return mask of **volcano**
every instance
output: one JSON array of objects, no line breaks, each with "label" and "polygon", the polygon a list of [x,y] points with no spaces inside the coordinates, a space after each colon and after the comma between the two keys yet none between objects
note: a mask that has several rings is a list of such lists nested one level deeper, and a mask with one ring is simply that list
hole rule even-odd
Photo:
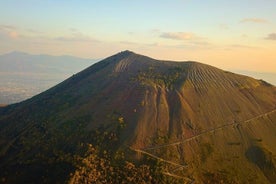
[{"label": "volcano", "polygon": [[[154,59],[128,51],[124,51],[103,60],[91,66],[52,88],[34,97],[22,102],[0,108],[0,177],[3,183],[54,183],[66,183],[80,168],[77,164],[89,157],[88,147],[95,146],[98,151],[102,155],[107,152],[111,155],[111,165],[121,165],[114,161],[118,156],[121,163],[128,161],[138,165],[144,164],[150,168],[161,164],[163,169],[157,177],[163,178],[163,182],[172,183],[173,179],[186,183],[276,183],[276,87],[264,81],[222,70],[202,63],[190,61],[184,62],[162,61]],[[110,180],[105,182],[98,179],[98,183],[111,183],[112,176]]]}]

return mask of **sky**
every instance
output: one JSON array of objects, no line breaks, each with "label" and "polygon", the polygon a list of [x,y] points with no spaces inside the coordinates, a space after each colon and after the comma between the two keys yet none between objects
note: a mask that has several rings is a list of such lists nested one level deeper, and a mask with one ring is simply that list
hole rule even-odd
[{"label": "sky", "polygon": [[160,0],[156,1],[142,0],[104,0],[98,1],[92,0],[3,0],[0,3],[0,54],[16,51],[20,51],[35,54],[70,55],[88,58],[104,58],[124,50],[129,50],[158,59],[185,61],[197,61],[215,66],[224,69],[230,69],[266,72],[276,72],[276,0]]}]

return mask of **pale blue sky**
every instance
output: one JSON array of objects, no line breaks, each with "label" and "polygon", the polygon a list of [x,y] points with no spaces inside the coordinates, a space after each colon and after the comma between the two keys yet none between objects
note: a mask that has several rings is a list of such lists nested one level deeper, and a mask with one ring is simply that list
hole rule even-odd
[{"label": "pale blue sky", "polygon": [[120,51],[127,49],[156,58],[176,60],[196,60],[227,69],[230,68],[246,70],[255,70],[276,72],[276,0],[270,0],[169,0],[150,1],[142,0],[137,1],[131,0],[109,0],[104,1],[82,0],[2,0],[0,4],[0,54],[16,50],[37,54],[41,53],[57,55],[67,54],[84,57],[97,58],[105,57]]}]

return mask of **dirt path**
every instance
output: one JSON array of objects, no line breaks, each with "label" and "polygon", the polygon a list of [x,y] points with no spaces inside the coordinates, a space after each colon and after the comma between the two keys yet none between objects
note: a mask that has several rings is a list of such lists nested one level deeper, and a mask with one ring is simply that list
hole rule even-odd
[{"label": "dirt path", "polygon": [[[177,169],[182,168],[186,168],[189,166],[187,165],[183,165],[167,160],[152,154],[142,150],[138,149],[130,148],[132,150],[138,153],[141,153],[147,155],[160,161],[163,162],[176,166],[177,166]],[[190,184],[194,183],[195,180],[191,178],[186,177],[177,175],[169,172],[163,172],[163,174],[168,176],[180,179],[186,180]]]},{"label": "dirt path", "polygon": [[170,161],[166,160],[162,158],[147,152],[139,149],[129,148],[138,153],[141,153],[149,156],[163,162],[168,163],[172,165],[173,165],[184,168],[188,166],[187,165],[183,165]]},{"label": "dirt path", "polygon": [[185,143],[195,139],[203,135],[217,131],[227,127],[240,124],[247,123],[255,119],[257,119],[261,117],[266,116],[272,113],[276,112],[276,109],[275,109],[271,111],[254,117],[244,121],[240,122],[236,122],[228,124],[223,125],[209,130],[204,131],[201,133],[191,137],[184,140],[179,141],[171,143],[155,146],[150,147],[146,148],[141,149],[145,151],[148,150],[153,150],[163,148],[165,147],[177,145]]}]

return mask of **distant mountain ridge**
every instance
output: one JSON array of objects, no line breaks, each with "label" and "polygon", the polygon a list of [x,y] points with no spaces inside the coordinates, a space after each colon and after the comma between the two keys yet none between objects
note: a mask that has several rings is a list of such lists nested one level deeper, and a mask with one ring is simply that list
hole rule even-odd
[{"label": "distant mountain ridge", "polygon": [[270,72],[259,72],[253,71],[237,70],[233,70],[234,73],[236,73],[244,75],[253,77],[257,79],[261,79],[274,85],[275,87],[276,85],[276,73]]},{"label": "distant mountain ridge", "polygon": [[87,67],[90,63],[90,65],[97,60],[93,59],[87,59],[71,56],[56,56],[40,54],[41,55],[35,55],[22,52],[15,51],[0,56],[0,72],[27,73],[58,73],[56,72],[66,73],[71,72],[73,75],[76,71],[76,69],[83,68]]},{"label": "distant mountain ridge", "polygon": [[[90,159],[95,158],[92,153],[84,154],[84,145],[96,145],[97,149],[102,150],[103,155],[108,152],[113,156],[111,162],[114,166],[122,165],[130,160],[136,163],[146,163],[151,168],[161,164],[163,169],[162,174],[175,179],[181,179],[183,183],[276,183],[276,177],[276,87],[264,81],[226,71],[204,64],[190,61],[186,62],[160,61],[128,51],[124,51],[109,57],[89,67],[50,89],[30,99],[20,103],[0,108],[0,166],[2,170],[0,176],[10,183],[20,181],[37,182],[43,179],[47,182],[66,182],[75,172],[74,179],[87,178],[93,169],[89,170],[89,165],[80,167],[76,166],[76,158],[84,155],[83,163]],[[149,162],[148,157],[156,161]]]},{"label": "distant mountain ridge", "polygon": [[62,56],[40,55],[33,55],[21,52],[14,51],[16,52],[7,53],[7,54],[0,55],[0,104],[9,104],[21,101],[31,97],[45,90],[62,81],[81,70],[98,61],[94,59],[86,59],[70,56]]}]

